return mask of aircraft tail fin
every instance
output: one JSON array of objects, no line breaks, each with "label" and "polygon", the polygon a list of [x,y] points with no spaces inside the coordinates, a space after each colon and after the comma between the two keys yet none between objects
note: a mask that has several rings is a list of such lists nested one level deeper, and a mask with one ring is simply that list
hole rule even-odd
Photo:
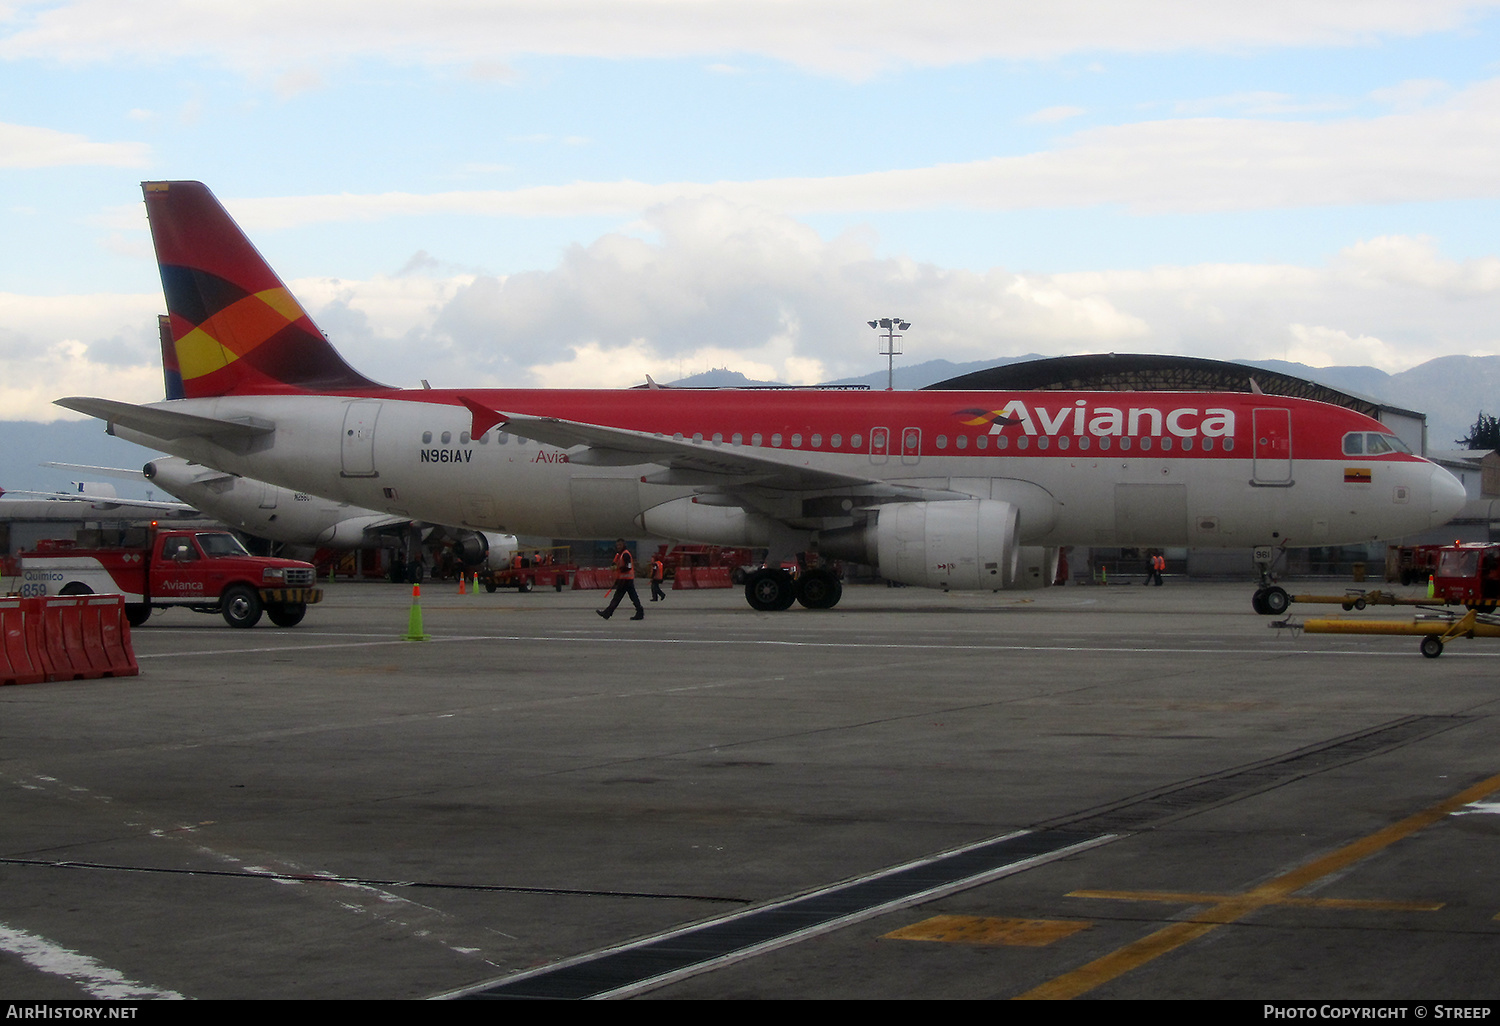
[{"label": "aircraft tail fin", "polygon": [[186,398],[182,377],[178,361],[175,341],[172,336],[171,319],[169,315],[158,315],[158,322],[164,378],[164,396],[166,400],[174,400]]},{"label": "aircraft tail fin", "polygon": [[168,398],[180,387],[181,398],[200,398],[224,395],[361,390],[384,387],[360,375],[344,361],[207,187],[197,181],[142,182],[150,225],[169,313],[170,356],[166,335],[163,339]]}]

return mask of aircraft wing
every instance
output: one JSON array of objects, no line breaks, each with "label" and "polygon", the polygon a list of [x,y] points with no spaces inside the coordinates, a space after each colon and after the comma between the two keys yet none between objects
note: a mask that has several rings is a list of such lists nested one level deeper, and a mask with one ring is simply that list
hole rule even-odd
[{"label": "aircraft wing", "polygon": [[796,450],[719,444],[554,418],[504,414],[504,429],[509,433],[561,448],[588,447],[569,456],[570,462],[583,465],[610,466],[658,465],[666,469],[643,476],[648,483],[673,485],[750,486],[790,491],[861,488],[875,484],[869,477],[839,473],[811,466],[806,453]]},{"label": "aircraft wing", "polygon": [[587,466],[630,466],[655,464],[663,469],[641,475],[644,483],[691,487],[712,504],[757,509],[785,522],[798,522],[811,513],[810,500],[833,497],[861,507],[893,502],[971,499],[966,493],[875,480],[869,477],[840,473],[812,466],[811,454],[792,449],[734,446],[554,418],[496,413],[494,423],[503,423],[506,432],[560,448],[588,447],[569,455],[570,462]]}]

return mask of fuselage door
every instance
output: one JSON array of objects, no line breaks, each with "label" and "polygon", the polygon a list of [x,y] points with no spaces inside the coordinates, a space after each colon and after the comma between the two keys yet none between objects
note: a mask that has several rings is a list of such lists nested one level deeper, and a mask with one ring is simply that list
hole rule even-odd
[{"label": "fuselage door", "polygon": [[355,400],[346,406],[341,443],[342,477],[377,477],[378,473],[375,467],[374,446],[375,426],[382,403],[378,400]]},{"label": "fuselage door", "polygon": [[1293,483],[1292,470],[1292,441],[1290,411],[1285,409],[1255,409],[1253,413],[1254,443],[1252,484],[1264,486],[1289,486]]},{"label": "fuselage door", "polygon": [[881,427],[871,428],[870,437],[870,459],[873,464],[883,464],[887,462],[889,454],[889,432],[887,428]]},{"label": "fuselage door", "polygon": [[915,465],[920,461],[921,440],[921,429],[916,427],[906,427],[901,434],[901,460],[904,465]]}]

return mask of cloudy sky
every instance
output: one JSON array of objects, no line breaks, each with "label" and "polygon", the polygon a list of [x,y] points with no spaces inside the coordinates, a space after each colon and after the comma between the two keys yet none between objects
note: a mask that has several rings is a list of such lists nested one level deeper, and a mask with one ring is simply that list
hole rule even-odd
[{"label": "cloudy sky", "polygon": [[1111,351],[1373,365],[1394,373],[1438,355],[1500,353],[1500,0],[1054,0],[1046,4],[1002,0],[347,0],[0,0],[0,420],[56,418],[52,398],[80,393],[151,402],[162,394],[153,323],[162,303],[138,182],[192,177],[210,185],[353,365],[388,383],[621,386],[726,366],[756,377],[809,382],[879,370],[884,362],[868,318],[908,317],[905,362]]}]

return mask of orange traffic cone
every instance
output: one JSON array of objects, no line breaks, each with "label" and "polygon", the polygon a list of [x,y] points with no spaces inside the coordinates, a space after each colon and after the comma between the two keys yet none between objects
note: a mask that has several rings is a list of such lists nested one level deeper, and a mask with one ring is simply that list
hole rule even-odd
[{"label": "orange traffic cone", "polygon": [[458,575],[459,579],[458,593],[461,597],[466,594],[465,585],[466,577],[461,571]]}]

